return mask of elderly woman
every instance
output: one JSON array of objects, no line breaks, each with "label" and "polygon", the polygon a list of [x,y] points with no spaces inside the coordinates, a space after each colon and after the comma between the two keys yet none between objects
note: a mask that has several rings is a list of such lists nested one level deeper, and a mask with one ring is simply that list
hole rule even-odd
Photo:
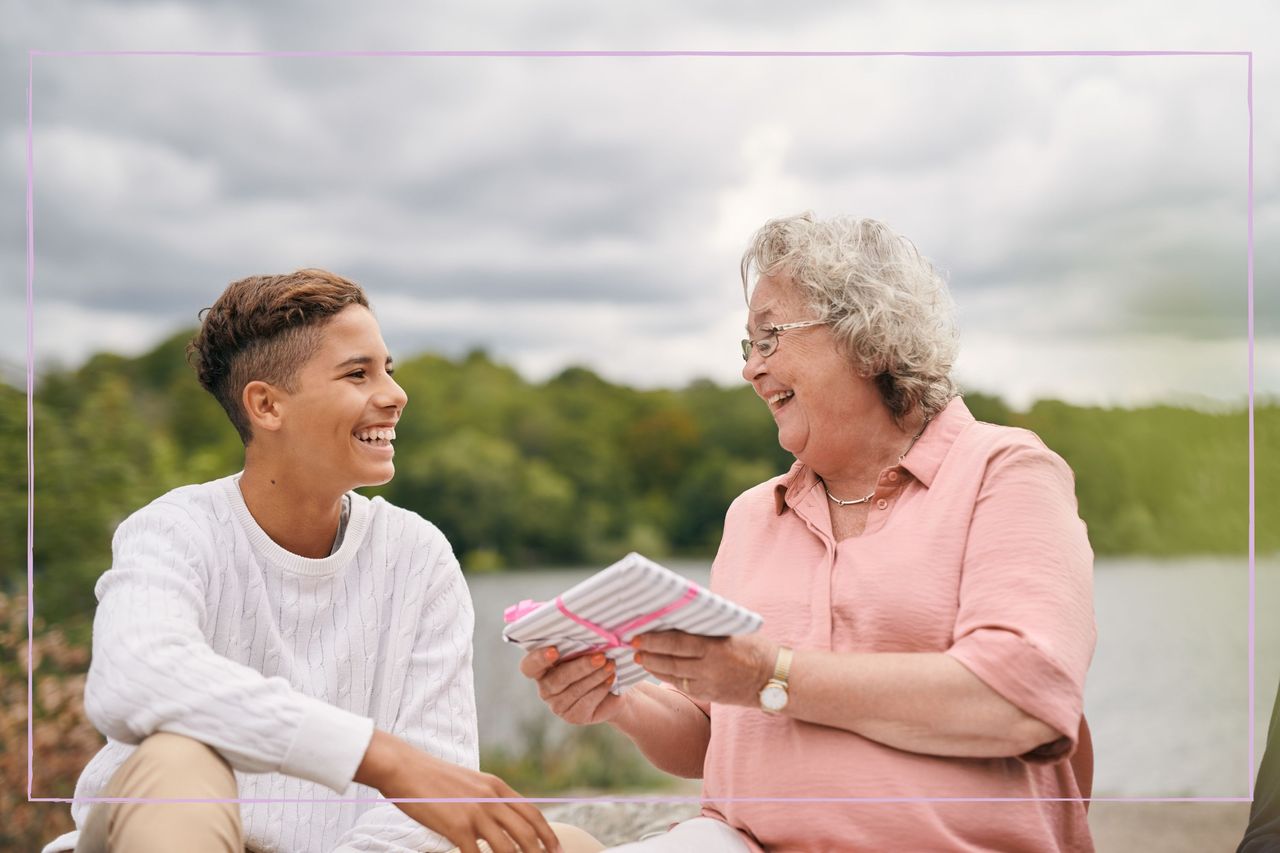
[{"label": "elderly woman", "polygon": [[1030,432],[975,421],[949,377],[957,347],[952,305],[943,280],[909,242],[876,221],[803,215],[769,222],[756,234],[741,263],[749,310],[743,375],[775,418],[780,444],[798,460],[788,473],[748,490],[730,506],[710,582],[714,590],[764,615],[759,634],[717,639],[666,631],[637,638],[637,660],[662,682],[611,695],[612,666],[599,655],[558,662],[553,648],[530,653],[521,665],[553,712],[574,724],[608,722],[631,738],[656,767],[681,776],[704,778],[703,815],[627,850],[771,851],[886,850],[1011,851],[1092,850],[1084,803],[1091,781],[1091,755],[1082,715],[1083,684],[1095,642],[1091,586],[1092,557],[1067,464]]}]

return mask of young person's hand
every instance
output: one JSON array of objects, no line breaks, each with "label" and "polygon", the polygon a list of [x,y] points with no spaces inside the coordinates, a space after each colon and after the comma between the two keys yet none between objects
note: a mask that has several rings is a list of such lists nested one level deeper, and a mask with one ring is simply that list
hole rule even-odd
[{"label": "young person's hand", "polygon": [[617,717],[624,707],[625,697],[610,693],[615,680],[616,664],[602,653],[589,654],[559,662],[558,652],[553,646],[528,652],[519,664],[521,673],[537,682],[540,697],[556,715],[570,723],[584,725],[611,721]]},{"label": "young person's hand", "polygon": [[[374,787],[387,799],[466,798],[512,798],[521,796],[495,776],[459,766],[432,756],[381,730],[376,730],[355,777],[355,781]],[[543,850],[559,853],[561,849],[556,836],[539,810],[530,803],[396,802],[396,806],[422,825],[439,833],[458,846],[461,853],[480,853],[477,839],[484,839],[496,853],[539,853]]]}]

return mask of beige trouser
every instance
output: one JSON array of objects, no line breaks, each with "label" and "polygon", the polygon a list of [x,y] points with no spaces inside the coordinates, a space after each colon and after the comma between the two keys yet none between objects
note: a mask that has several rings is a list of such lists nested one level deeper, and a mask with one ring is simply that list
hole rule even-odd
[{"label": "beige trouser", "polygon": [[[91,808],[76,848],[76,853],[151,853],[155,851],[194,851],[214,853],[241,853],[246,850],[238,803],[97,803]],[[238,795],[234,774],[228,764],[215,750],[193,739],[169,733],[156,733],[145,739],[114,774],[102,797],[140,799],[235,799]],[[552,823],[566,853],[593,853],[604,848],[588,834],[570,825]]]},{"label": "beige trouser", "polygon": [[[222,803],[97,803],[91,808],[76,848],[76,853],[187,851],[209,851],[213,853],[241,853],[245,850],[240,812],[236,802]],[[238,795],[234,774],[224,759],[209,747],[193,739],[169,733],[156,733],[145,739],[115,773],[102,796],[145,799],[235,799]]]}]

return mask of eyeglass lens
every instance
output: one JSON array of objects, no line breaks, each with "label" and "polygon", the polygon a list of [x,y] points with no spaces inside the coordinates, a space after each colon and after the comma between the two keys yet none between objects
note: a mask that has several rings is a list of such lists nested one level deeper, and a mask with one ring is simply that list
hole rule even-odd
[{"label": "eyeglass lens", "polygon": [[744,361],[749,360],[753,348],[758,350],[763,358],[767,358],[774,352],[777,342],[777,336],[776,332],[772,332],[759,340],[753,341],[749,339],[741,339],[742,352]]}]

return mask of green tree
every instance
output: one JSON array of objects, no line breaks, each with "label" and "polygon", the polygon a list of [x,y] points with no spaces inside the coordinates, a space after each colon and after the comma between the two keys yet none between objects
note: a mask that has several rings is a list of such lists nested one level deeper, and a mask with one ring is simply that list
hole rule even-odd
[{"label": "green tree", "polygon": [[[374,490],[438,523],[473,567],[609,562],[628,548],[651,553],[711,554],[718,542],[725,508],[743,490],[787,470],[794,459],[779,446],[772,416],[750,387],[697,381],[680,390],[639,390],[611,383],[584,367],[570,367],[543,383],[531,383],[479,350],[456,360],[430,353],[402,360],[396,375],[411,399],[397,430],[397,478]],[[224,476],[242,465],[243,448],[219,405],[199,387],[185,359],[186,329],[136,359],[101,353],[76,370],[56,370],[41,377],[35,398],[36,534],[37,607],[52,618],[92,611],[92,582],[110,561],[110,536],[121,519],[172,486]],[[978,419],[1030,428],[1067,460],[1075,474],[1080,510],[1098,554],[1243,554],[1248,543],[1248,426],[1244,411],[1213,413],[1166,406],[1125,409],[1076,406],[1048,399],[1019,414],[996,397],[969,391],[965,400]],[[21,587],[25,573],[26,513],[26,407],[24,391],[0,386],[0,461],[6,463],[0,485],[0,572],[8,588]],[[1280,405],[1260,400],[1256,412],[1257,547],[1261,554],[1280,552],[1280,527],[1265,523],[1280,507]]]},{"label": "green tree", "polygon": [[51,618],[93,610],[92,582],[109,564],[109,544],[115,526],[134,510],[182,482],[177,470],[175,449],[169,435],[142,415],[142,400],[119,371],[101,367],[100,361],[74,411],[42,410],[48,419],[38,418],[35,424],[35,461],[36,467],[34,560],[37,573],[37,606]]},{"label": "green tree", "polygon": [[27,461],[27,409],[25,393],[0,383],[0,566],[6,567],[4,575],[0,575],[0,592],[16,593],[18,587],[25,583],[26,571],[28,466]]}]

